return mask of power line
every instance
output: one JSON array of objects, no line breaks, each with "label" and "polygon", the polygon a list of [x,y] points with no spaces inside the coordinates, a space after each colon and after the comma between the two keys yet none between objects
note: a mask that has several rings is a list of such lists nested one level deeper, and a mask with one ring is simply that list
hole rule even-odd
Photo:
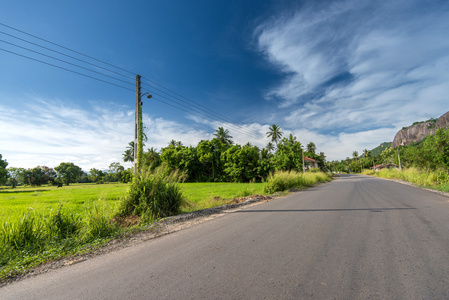
[{"label": "power line", "polygon": [[[228,126],[232,126],[234,130],[243,134],[248,135],[256,136],[260,134],[259,132],[247,130],[246,128],[242,128],[242,126],[225,120],[218,120],[220,119],[211,115],[185,105],[177,101],[160,94],[145,88],[142,89],[149,91],[153,96],[156,95],[178,105],[180,105],[178,106],[172,105],[169,106],[171,106],[181,110],[192,114],[202,118],[205,119],[221,122],[227,122]],[[159,99],[158,101],[168,104],[168,103]],[[180,106],[184,107],[185,108],[180,108],[179,106]]]},{"label": "power line", "polygon": [[46,42],[51,44],[62,48],[78,54],[83,56],[113,67],[121,70],[134,75],[136,73],[125,69],[106,62],[95,58],[85,54],[69,48],[61,45],[42,38],[37,36],[18,29],[0,22],[0,25],[4,26],[11,29],[27,35]]},{"label": "power line", "polygon": [[38,44],[18,37],[2,31],[0,31],[3,34],[13,38],[39,47],[48,50],[59,54],[73,59],[96,67],[121,76],[134,80],[134,78],[120,73],[93,63],[83,60],[67,54],[61,52],[44,46]]},{"label": "power line", "polygon": [[[203,116],[200,115],[186,109],[184,109],[173,104],[157,98],[158,97],[154,97],[150,98],[152,99],[170,106],[172,107],[180,110],[208,121],[211,121],[211,119],[207,117]],[[232,127],[231,128],[231,129],[242,134],[247,135],[248,135],[248,133],[240,131],[237,126],[238,125],[231,124],[227,124]],[[259,140],[263,140],[260,138],[254,137],[254,139]]]},{"label": "power line", "polygon": [[[155,89],[171,97],[171,98],[166,97],[157,93],[151,92],[171,102],[186,108],[186,110],[178,106],[171,104],[159,99],[154,99],[163,103],[178,109],[207,120],[212,119],[216,121],[230,123],[229,126],[233,126],[235,130],[246,135],[258,135],[261,133],[244,128],[235,121],[212,110],[182,95],[177,93],[150,79],[141,77],[152,84],[143,83],[154,89]],[[80,52],[50,41],[35,35],[26,32],[0,22],[0,25],[48,43],[107,65],[134,75],[135,73],[125,69],[90,56]],[[0,50],[48,65],[77,74],[86,77],[112,85],[131,91],[135,90],[108,81],[50,63],[24,55],[1,48]],[[104,70],[130,79],[135,79],[126,75],[75,57],[35,43],[4,32],[0,31],[3,34],[22,41],[79,61],[96,67]],[[2,40],[1,41],[5,43],[48,57],[97,74],[128,84],[134,85],[134,84],[117,78],[79,65],[24,47]],[[153,86],[156,85],[164,90],[159,89]],[[178,102],[178,100],[186,104],[186,105]],[[169,91],[169,93],[163,90]],[[198,114],[192,112],[197,112]]]},{"label": "power line", "polygon": [[135,92],[134,91],[134,90],[105,80],[95,77],[85,74],[72,70],[59,66],[46,62],[37,59],[24,55],[11,51],[1,48],[0,49],[0,50],[19,56],[32,60],[48,65],[67,71],[83,76],[99,81],[112,85],[128,90]]},{"label": "power line", "polygon": [[[184,96],[168,88],[167,88],[156,82],[147,78],[142,77],[143,79],[148,81],[164,89],[169,91],[174,94],[194,104],[194,106],[201,107],[208,111],[225,119],[233,123],[237,123],[236,121],[231,119],[216,112],[200,104],[195,101]],[[150,84],[144,83],[145,84],[149,86],[151,86]],[[183,101],[180,99],[179,99],[179,100]]]},{"label": "power line", "polygon": [[[202,111],[207,114],[210,118],[217,119],[219,119],[225,122],[233,124],[239,128],[243,131],[246,131],[246,134],[254,135],[255,134],[259,134],[258,132],[254,131],[244,128],[235,121],[212,110],[199,104],[198,105],[193,105],[190,103],[168,93],[162,90],[148,84],[144,84],[156,90],[157,90],[186,104],[196,108],[195,110],[198,111]],[[175,94],[179,96],[189,100],[191,102],[196,103],[196,102],[176,93],[176,92],[171,91]],[[169,99],[162,95],[153,92],[151,93],[159,95],[164,98]],[[173,101],[185,107],[185,105],[183,105],[176,101],[171,99],[170,101]],[[158,86],[162,86],[158,84]]]},{"label": "power line", "polygon": [[81,66],[55,57],[48,55],[42,53],[16,44],[5,41],[0,39],[0,43],[1,42],[20,48],[31,52],[36,53],[43,56],[48,57],[55,60],[69,64],[91,72],[96,73],[103,76],[108,77],[115,80],[128,84],[133,85],[135,84],[128,82],[100,72]]}]

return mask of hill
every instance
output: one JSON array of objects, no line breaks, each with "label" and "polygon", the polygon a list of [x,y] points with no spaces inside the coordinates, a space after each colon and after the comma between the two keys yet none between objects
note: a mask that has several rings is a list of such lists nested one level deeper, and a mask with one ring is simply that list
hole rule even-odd
[{"label": "hill", "polygon": [[445,129],[449,128],[449,112],[447,112],[437,119],[431,119],[426,121],[413,123],[411,126],[402,128],[395,136],[393,142],[391,146],[393,148],[397,147],[401,145],[408,145],[419,142],[429,135],[435,134],[435,131],[440,128]]},{"label": "hill", "polygon": [[372,156],[377,156],[381,154],[384,150],[391,147],[392,143],[393,142],[386,142],[382,143],[377,147],[371,150],[370,151]]}]

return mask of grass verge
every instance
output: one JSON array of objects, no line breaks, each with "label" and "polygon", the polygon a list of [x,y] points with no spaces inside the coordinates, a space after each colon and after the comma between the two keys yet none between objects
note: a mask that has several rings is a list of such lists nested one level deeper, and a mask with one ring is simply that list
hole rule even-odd
[{"label": "grass verge", "polygon": [[446,192],[449,192],[449,173],[445,170],[428,171],[424,170],[420,170],[416,168],[409,168],[404,170],[392,169],[383,169],[379,172],[375,172],[366,170],[361,174],[370,175],[383,178],[392,179],[398,179],[409,182],[416,185],[423,187],[434,189]]}]

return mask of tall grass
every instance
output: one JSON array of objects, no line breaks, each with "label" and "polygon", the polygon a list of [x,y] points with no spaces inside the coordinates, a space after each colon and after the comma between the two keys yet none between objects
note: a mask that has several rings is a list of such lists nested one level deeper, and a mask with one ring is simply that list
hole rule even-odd
[{"label": "tall grass", "polygon": [[441,169],[433,171],[422,170],[415,168],[409,168],[404,170],[392,169],[383,169],[378,172],[366,172],[363,174],[369,175],[373,175],[379,177],[390,179],[400,179],[417,185],[429,187],[445,186],[449,185],[449,174],[447,170]]},{"label": "tall grass", "polygon": [[282,191],[293,188],[298,188],[310,186],[320,182],[326,182],[332,180],[332,175],[328,173],[318,172],[312,172],[300,173],[293,171],[279,171],[269,177],[267,183],[265,187],[265,192],[270,194],[278,191]]},{"label": "tall grass", "polygon": [[128,192],[121,204],[118,215],[122,217],[130,215],[136,215],[141,217],[143,221],[149,221],[164,217],[178,214],[182,203],[185,200],[178,182],[183,176],[177,172],[167,174],[166,168],[162,166],[151,172],[150,170],[141,174],[134,176],[133,180],[129,187]]},{"label": "tall grass", "polygon": [[82,216],[78,214],[74,214],[60,206],[57,210],[49,210],[42,213],[39,213],[31,209],[21,216],[7,221],[0,225],[0,280],[5,278],[26,267],[37,265],[47,260],[57,258],[64,254],[68,254],[90,243],[94,240],[102,239],[113,236],[119,229],[116,225],[110,222],[113,212],[103,203],[93,203],[86,206],[86,216]]}]

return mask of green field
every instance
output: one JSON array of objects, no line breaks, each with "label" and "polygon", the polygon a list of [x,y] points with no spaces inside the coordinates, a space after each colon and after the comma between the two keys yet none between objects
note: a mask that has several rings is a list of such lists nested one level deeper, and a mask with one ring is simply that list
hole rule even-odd
[{"label": "green field", "polygon": [[91,205],[94,201],[103,200],[106,204],[111,206],[119,200],[124,194],[128,184],[108,184],[104,185],[92,184],[74,184],[69,186],[65,186],[61,188],[51,186],[35,187],[18,187],[14,189],[6,188],[0,189],[0,223],[21,215],[31,209],[37,212],[43,212],[50,209],[58,209],[61,205],[74,213],[82,214],[87,206]]},{"label": "green field", "polygon": [[[5,187],[0,190],[0,223],[20,217],[24,213],[31,209],[39,213],[47,211],[50,209],[58,209],[61,205],[65,208],[76,214],[81,214],[95,202],[101,201],[113,210],[116,205],[126,192],[128,184],[75,184],[59,188],[51,186],[35,187],[18,187],[14,189]],[[235,197],[241,197],[256,194],[263,194],[264,183],[182,183],[180,185],[187,200],[185,204],[181,207],[181,212],[187,212],[227,203]]]}]

